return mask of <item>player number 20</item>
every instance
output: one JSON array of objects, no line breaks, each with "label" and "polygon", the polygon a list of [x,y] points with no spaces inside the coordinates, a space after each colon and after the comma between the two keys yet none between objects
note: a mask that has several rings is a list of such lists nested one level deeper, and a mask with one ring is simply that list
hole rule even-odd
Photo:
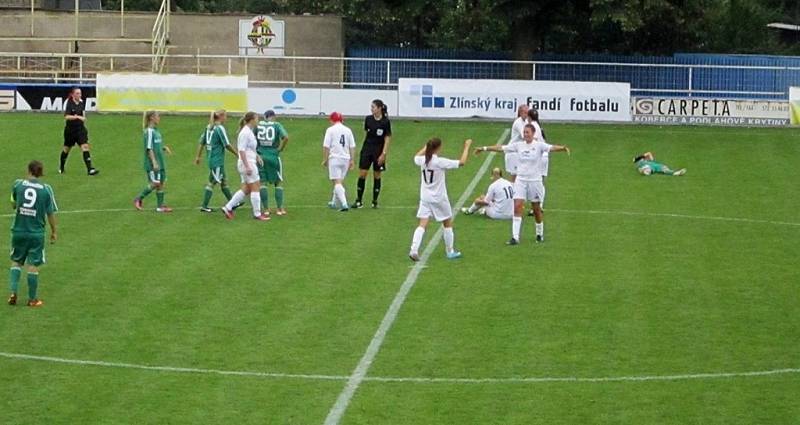
[{"label": "player number 20", "polygon": [[271,126],[269,127],[258,127],[257,138],[259,142],[273,141],[275,138],[275,128]]}]

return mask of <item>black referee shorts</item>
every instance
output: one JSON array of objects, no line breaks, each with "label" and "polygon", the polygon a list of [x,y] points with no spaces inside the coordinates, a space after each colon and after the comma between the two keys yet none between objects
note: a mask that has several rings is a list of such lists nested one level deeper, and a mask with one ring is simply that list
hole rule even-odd
[{"label": "black referee shorts", "polygon": [[78,145],[82,145],[88,143],[88,130],[84,127],[76,129],[64,128],[64,146],[71,147]]},{"label": "black referee shorts", "polygon": [[371,166],[374,172],[375,171],[381,172],[386,171],[386,164],[378,165],[378,159],[383,150],[383,146],[374,146],[364,145],[361,150],[359,164],[359,170],[369,170]]}]

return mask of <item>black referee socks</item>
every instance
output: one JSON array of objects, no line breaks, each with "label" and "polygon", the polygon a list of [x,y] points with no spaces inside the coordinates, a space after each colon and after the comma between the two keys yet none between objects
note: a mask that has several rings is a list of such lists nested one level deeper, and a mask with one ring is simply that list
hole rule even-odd
[{"label": "black referee socks", "polygon": [[373,184],[373,203],[376,203],[380,194],[381,188],[381,179],[374,179]]},{"label": "black referee socks", "polygon": [[89,171],[93,168],[92,165],[91,156],[89,151],[83,151],[83,159],[85,163],[87,170],[88,171]]},{"label": "black referee socks", "polygon": [[357,185],[357,202],[361,202],[363,197],[363,194],[365,190],[365,178],[361,177],[359,177]]}]

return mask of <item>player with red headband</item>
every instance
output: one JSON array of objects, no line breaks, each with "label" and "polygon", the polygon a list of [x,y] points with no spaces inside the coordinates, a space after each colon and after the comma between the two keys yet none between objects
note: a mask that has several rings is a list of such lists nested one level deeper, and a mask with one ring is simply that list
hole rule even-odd
[{"label": "player with red headband", "polygon": [[328,167],[329,177],[333,186],[333,196],[328,206],[333,209],[337,208],[337,202],[339,210],[343,212],[349,210],[345,190],[343,183],[348,171],[353,169],[356,144],[352,130],[343,124],[344,116],[338,112],[332,112],[329,118],[331,123],[330,127],[326,130],[323,142],[323,156],[322,167]]}]

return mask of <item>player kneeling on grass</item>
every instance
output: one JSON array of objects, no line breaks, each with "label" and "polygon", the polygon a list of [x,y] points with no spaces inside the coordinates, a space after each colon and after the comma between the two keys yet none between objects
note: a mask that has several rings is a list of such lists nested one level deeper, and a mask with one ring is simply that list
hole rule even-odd
[{"label": "player kneeling on grass", "polygon": [[27,261],[28,267],[27,281],[29,298],[27,305],[31,307],[40,307],[43,303],[37,298],[38,280],[38,267],[45,263],[45,217],[51,229],[50,240],[53,244],[57,239],[55,214],[57,206],[52,188],[38,180],[43,174],[43,164],[38,161],[31,161],[28,166],[28,178],[16,180],[12,189],[11,200],[13,206],[16,210],[12,227],[10,282],[10,296],[8,300],[9,305],[17,305],[17,294],[23,266]]},{"label": "player kneeling on grass", "polygon": [[456,169],[466,164],[472,139],[465,140],[461,156],[458,161],[439,157],[438,153],[442,150],[442,141],[438,138],[432,138],[415,154],[414,163],[421,168],[420,201],[417,216],[419,223],[413,235],[409,258],[413,261],[419,261],[419,249],[428,223],[431,216],[443,225],[443,238],[445,243],[446,255],[449,260],[459,258],[463,255],[454,249],[454,235],[452,225],[452,212],[446,186],[445,172],[450,169]]},{"label": "player kneeling on grass", "polygon": [[264,120],[258,122],[255,132],[258,145],[257,151],[262,160],[262,164],[259,168],[259,172],[261,184],[260,193],[264,214],[269,215],[269,201],[268,184],[274,184],[274,195],[277,209],[276,214],[280,216],[287,214],[283,206],[284,190],[282,186],[283,178],[283,172],[280,154],[285,148],[288,142],[288,134],[282,125],[275,121],[275,111],[267,110],[264,114]]},{"label": "player kneeling on grass", "polygon": [[512,183],[505,179],[500,168],[493,168],[491,178],[493,182],[489,187],[486,194],[476,198],[473,204],[468,208],[462,208],[462,213],[469,215],[476,213],[498,220],[510,220],[513,215],[513,187]]},{"label": "player kneeling on grass", "polygon": [[268,221],[271,217],[261,213],[260,182],[258,167],[263,163],[257,152],[257,142],[253,129],[257,126],[258,116],[255,112],[248,112],[240,121],[240,130],[237,139],[237,149],[239,158],[237,162],[237,167],[242,183],[241,187],[221,209],[227,219],[232,219],[234,215],[233,211],[249,194],[251,202],[254,220]]},{"label": "player kneeling on grass", "polygon": [[195,160],[196,165],[200,164],[203,149],[207,151],[207,160],[209,171],[208,183],[205,187],[203,201],[199,211],[208,213],[214,210],[208,206],[213,194],[213,187],[219,184],[221,190],[227,201],[233,196],[227,186],[225,170],[225,151],[227,150],[235,155],[237,154],[235,149],[230,144],[224,124],[227,119],[227,115],[225,110],[220,110],[212,112],[208,125],[200,138]]},{"label": "player kneeling on grass", "polygon": [[323,156],[322,167],[328,167],[329,173],[329,178],[333,186],[333,195],[332,199],[328,204],[329,208],[336,209],[338,203],[340,211],[345,212],[349,210],[346,198],[346,193],[343,183],[348,171],[354,168],[355,141],[351,129],[343,124],[343,116],[338,112],[333,112],[330,116],[331,126],[326,130],[323,142]]},{"label": "player kneeling on grass", "polygon": [[160,122],[160,116],[158,112],[154,111],[145,112],[143,121],[144,127],[143,137],[144,151],[144,168],[146,172],[148,181],[148,185],[134,200],[134,205],[137,210],[143,210],[143,199],[155,190],[157,198],[157,205],[156,212],[169,213],[174,210],[164,204],[164,185],[166,181],[166,174],[164,152],[171,155],[172,151],[168,146],[163,144],[162,136],[157,127]]},{"label": "player kneeling on grass", "polygon": [[654,156],[651,152],[647,152],[634,158],[633,161],[639,173],[648,176],[652,174],[661,174],[677,176],[683,175],[687,172],[685,168],[675,171],[671,170],[669,166],[655,161]]},{"label": "player kneeling on grass", "polygon": [[512,238],[508,241],[508,245],[519,245],[523,211],[526,200],[532,202],[535,216],[536,228],[536,242],[544,242],[543,231],[543,216],[540,204],[544,191],[541,168],[543,153],[564,151],[570,153],[569,148],[565,146],[546,144],[535,139],[535,127],[529,124],[524,127],[523,141],[501,146],[485,146],[476,150],[476,154],[487,151],[504,152],[516,152],[518,156],[517,178],[514,183],[514,216],[512,220]]}]

